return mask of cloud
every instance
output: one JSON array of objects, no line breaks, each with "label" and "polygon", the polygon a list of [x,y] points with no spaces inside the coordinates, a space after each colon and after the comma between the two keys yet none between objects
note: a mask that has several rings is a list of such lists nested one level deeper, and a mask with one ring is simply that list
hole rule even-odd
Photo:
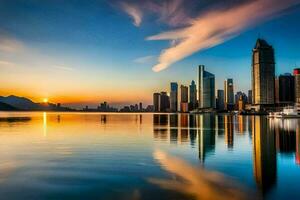
[{"label": "cloud", "polygon": [[2,36],[0,36],[0,51],[8,53],[14,53],[19,51],[23,49],[23,44],[19,41],[8,37]]},{"label": "cloud", "polygon": [[119,0],[119,4],[122,10],[128,14],[133,20],[135,26],[140,26],[142,22],[145,15],[150,14],[154,14],[158,17],[157,21],[160,22],[165,23],[171,26],[175,27],[185,25],[187,21],[189,21],[195,12],[195,6],[193,6],[198,0],[191,0],[187,1],[183,0],[163,0],[159,1],[151,0],[136,1],[132,0]]},{"label": "cloud", "polygon": [[0,67],[14,67],[15,65],[15,63],[9,62],[10,61],[0,60]]},{"label": "cloud", "polygon": [[220,9],[222,8],[204,13],[194,19],[185,22],[190,25],[186,27],[161,33],[147,38],[147,40],[166,40],[177,41],[168,48],[163,50],[159,56],[158,63],[153,67],[153,71],[158,72],[167,68],[174,63],[196,52],[215,46],[240,34],[243,30],[259,23],[261,23],[281,13],[290,7],[300,3],[298,0],[261,0],[257,1],[252,1],[238,5],[228,9]]},{"label": "cloud", "polygon": [[243,187],[242,187],[241,183],[238,183],[231,178],[224,175],[220,173],[214,171],[210,171],[200,167],[195,167],[183,160],[176,157],[171,156],[162,151],[156,150],[153,155],[155,160],[160,164],[162,168],[171,174],[176,178],[165,179],[153,178],[149,178],[148,181],[159,186],[164,189],[172,190],[189,196],[193,196],[195,200],[196,199],[206,200],[213,199],[217,200],[230,199],[258,199],[257,195],[253,192]]},{"label": "cloud", "polygon": [[68,67],[69,66],[58,65],[54,65],[53,68],[65,71],[74,71],[74,68]]},{"label": "cloud", "polygon": [[124,2],[122,2],[121,5],[122,9],[133,19],[133,24],[138,27],[139,27],[142,22],[142,19],[143,15],[141,11],[138,7],[133,4],[128,3]]},{"label": "cloud", "polygon": [[151,56],[146,56],[138,58],[135,59],[134,62],[140,64],[145,64],[153,62],[155,58],[155,56],[153,56],[149,55]]}]

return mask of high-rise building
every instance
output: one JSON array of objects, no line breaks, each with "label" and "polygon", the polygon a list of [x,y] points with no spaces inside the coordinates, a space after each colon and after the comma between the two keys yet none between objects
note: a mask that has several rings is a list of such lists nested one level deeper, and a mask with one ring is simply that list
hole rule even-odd
[{"label": "high-rise building", "polygon": [[160,93],[154,93],[153,96],[153,102],[154,110],[155,112],[159,112],[160,110],[160,100],[161,98]]},{"label": "high-rise building", "polygon": [[139,111],[143,111],[143,106],[141,101],[139,104]]},{"label": "high-rise building", "polygon": [[263,106],[269,106],[274,105],[275,101],[275,65],[274,50],[272,46],[268,44],[264,39],[258,39],[255,46],[253,50],[252,61],[252,103],[256,105]]},{"label": "high-rise building", "polygon": [[239,96],[238,103],[238,110],[240,111],[244,111],[245,109],[245,98],[244,100],[243,96]]},{"label": "high-rise building", "polygon": [[295,101],[295,78],[290,73],[286,73],[284,74],[279,76],[278,79],[278,90],[276,86],[275,88],[277,89],[276,93],[278,93],[278,103],[282,105],[289,105],[294,103]]},{"label": "high-rise building", "polygon": [[160,110],[161,112],[165,112],[169,110],[170,106],[170,101],[169,97],[166,92],[161,92],[160,95]]},{"label": "high-rise building", "polygon": [[177,112],[178,110],[178,84],[175,82],[171,82],[170,87],[171,87],[170,96],[170,110],[173,112]]},{"label": "high-rise building", "polygon": [[275,89],[275,102],[278,106],[279,102],[279,77],[275,77],[275,85],[274,83]]},{"label": "high-rise building", "polygon": [[217,110],[220,110],[221,111],[225,109],[224,102],[224,90],[217,90],[217,95],[216,106]]},{"label": "high-rise building", "polygon": [[215,108],[215,78],[214,74],[210,73],[206,71],[204,65],[200,65],[199,68],[198,87],[198,102],[199,100],[198,107],[201,108]]},{"label": "high-rise building", "polygon": [[252,90],[248,90],[248,94],[247,101],[248,104],[252,104]]},{"label": "high-rise building", "polygon": [[296,68],[298,69],[294,69],[294,74],[293,72],[295,79],[295,100],[296,104],[300,105],[300,68]]},{"label": "high-rise building", "polygon": [[233,79],[230,78],[230,79],[225,80],[224,83],[225,100],[225,108],[228,110],[233,110],[234,106],[234,90]]},{"label": "high-rise building", "polygon": [[197,100],[197,92],[196,85],[194,80],[192,80],[191,85],[189,87],[189,95],[190,109],[192,110],[196,108]]},{"label": "high-rise building", "polygon": [[182,84],[180,88],[181,92],[181,96],[180,109],[181,112],[188,112],[188,87],[183,85]]}]

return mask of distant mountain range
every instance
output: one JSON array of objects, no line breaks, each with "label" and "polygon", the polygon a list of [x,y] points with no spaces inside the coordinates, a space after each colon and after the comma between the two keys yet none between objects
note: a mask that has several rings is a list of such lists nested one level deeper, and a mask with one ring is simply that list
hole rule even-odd
[{"label": "distant mountain range", "polygon": [[9,111],[20,110],[29,111],[48,110],[69,111],[73,110],[65,107],[57,107],[56,104],[48,103],[36,103],[29,99],[24,97],[20,97],[12,95],[6,97],[0,96],[0,110]]},{"label": "distant mountain range", "polygon": [[3,111],[15,111],[20,110],[8,104],[1,102],[0,103],[0,110]]}]

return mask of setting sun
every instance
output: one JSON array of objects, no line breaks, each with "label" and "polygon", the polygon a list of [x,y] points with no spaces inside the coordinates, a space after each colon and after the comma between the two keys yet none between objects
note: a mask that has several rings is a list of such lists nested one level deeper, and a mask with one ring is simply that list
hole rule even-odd
[{"label": "setting sun", "polygon": [[46,98],[44,98],[43,101],[44,103],[48,103],[48,99]]}]

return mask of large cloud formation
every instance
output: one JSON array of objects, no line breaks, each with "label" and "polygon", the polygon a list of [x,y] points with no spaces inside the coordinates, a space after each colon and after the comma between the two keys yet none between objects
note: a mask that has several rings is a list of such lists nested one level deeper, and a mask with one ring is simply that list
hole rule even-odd
[{"label": "large cloud formation", "polygon": [[142,16],[152,12],[159,16],[159,21],[167,24],[175,29],[148,37],[147,40],[171,40],[171,46],[163,50],[158,59],[158,63],[153,67],[153,71],[158,72],[167,68],[176,62],[189,56],[196,52],[215,46],[223,42],[236,36],[246,29],[253,26],[266,21],[283,13],[288,9],[300,3],[299,0],[257,0],[241,1],[237,4],[230,1],[226,4],[219,4],[223,6],[214,6],[210,8],[201,9],[194,0],[187,1],[180,0],[166,1],[160,2],[147,0],[142,2],[129,1],[124,4],[129,7],[139,11],[139,17],[132,17],[139,20],[134,20],[136,25],[140,25],[142,20]]}]

